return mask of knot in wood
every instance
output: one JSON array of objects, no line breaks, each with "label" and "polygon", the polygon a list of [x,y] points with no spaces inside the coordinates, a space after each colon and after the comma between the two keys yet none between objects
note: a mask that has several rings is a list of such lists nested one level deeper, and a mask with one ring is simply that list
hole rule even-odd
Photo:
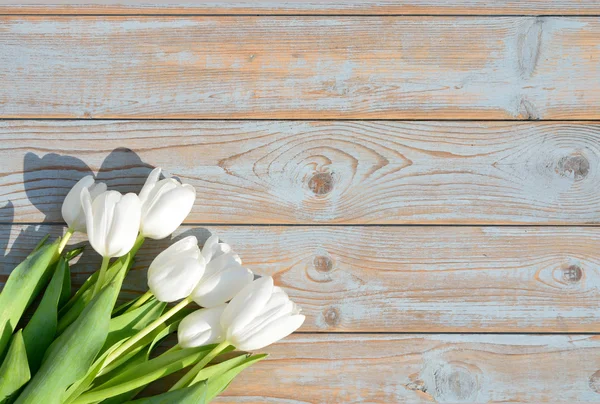
[{"label": "knot in wood", "polygon": [[583,271],[582,270],[579,266],[575,265],[571,265],[563,269],[563,280],[568,283],[575,283],[580,281],[583,275]]},{"label": "knot in wood", "polygon": [[332,260],[327,256],[321,255],[314,257],[313,264],[314,266],[317,271],[324,273],[330,272],[332,269],[333,265]]},{"label": "knot in wood", "polygon": [[590,388],[595,392],[599,394],[600,394],[600,370],[598,370],[591,376],[588,383]]},{"label": "knot in wood", "polygon": [[590,166],[589,161],[581,154],[576,153],[571,155],[563,157],[559,160],[556,168],[556,172],[560,175],[564,177],[573,178],[577,181],[585,178],[589,174]]},{"label": "knot in wood", "polygon": [[311,191],[316,195],[320,196],[325,195],[331,192],[333,188],[334,182],[333,178],[331,174],[326,172],[321,172],[313,175],[308,182],[308,186]]},{"label": "knot in wood", "polygon": [[333,327],[339,324],[340,320],[340,314],[338,309],[334,307],[330,307],[323,312],[323,316],[325,321],[329,326]]}]

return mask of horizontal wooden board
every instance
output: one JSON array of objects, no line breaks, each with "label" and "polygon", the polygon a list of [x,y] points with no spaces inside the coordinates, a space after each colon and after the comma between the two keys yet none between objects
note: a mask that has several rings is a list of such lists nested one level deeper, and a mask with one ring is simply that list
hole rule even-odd
[{"label": "horizontal wooden board", "polygon": [[[211,232],[216,232],[238,252],[246,265],[258,274],[274,276],[276,283],[285,288],[308,316],[303,331],[336,332],[340,331],[381,332],[600,332],[600,228],[506,227],[395,227],[210,226],[206,229],[186,226],[178,231],[177,236],[194,234],[203,242]],[[3,226],[0,232],[0,244],[11,246],[2,271],[4,278],[49,229],[56,234],[60,226]],[[168,241],[148,241],[137,260],[136,269],[130,274],[125,289],[133,294],[145,291],[146,277],[144,270],[152,259],[168,245]],[[88,251],[76,268],[78,283],[101,262],[93,251]]]},{"label": "horizontal wooden board", "polygon": [[594,18],[530,17],[479,18],[465,17],[230,17],[197,17],[135,16],[125,17],[5,16],[0,18],[0,80],[7,84],[0,87],[0,118],[109,118],[255,118],[518,119],[600,119],[600,48],[600,20]]},{"label": "horizontal wooden board", "polygon": [[496,0],[491,2],[484,0],[456,0],[451,2],[442,0],[343,0],[304,1],[300,0],[268,1],[173,1],[109,0],[111,1],[84,0],[56,3],[40,0],[28,0],[20,2],[7,1],[0,6],[0,13],[5,14],[156,14],[264,14],[275,15],[298,14],[323,15],[348,14],[376,14],[380,15],[391,14],[473,15],[477,14],[490,15],[506,14],[535,15],[553,14],[566,15],[600,15],[600,2],[596,0]]},{"label": "horizontal wooden board", "polygon": [[60,210],[64,197],[77,179],[93,172],[111,187],[124,192],[138,192],[152,166],[162,166],[166,172],[194,185],[198,193],[196,205],[188,219],[188,223],[269,223],[292,224],[336,223],[489,224],[598,224],[600,220],[600,125],[574,122],[481,122],[255,121],[251,122],[233,121],[2,121],[0,127],[0,207],[0,222],[62,222]]},{"label": "horizontal wooden board", "polygon": [[287,403],[292,404],[327,403],[559,403],[600,402],[600,337],[575,335],[545,336],[533,335],[301,335],[297,334],[263,350],[270,353],[270,357],[243,372],[215,403]]}]

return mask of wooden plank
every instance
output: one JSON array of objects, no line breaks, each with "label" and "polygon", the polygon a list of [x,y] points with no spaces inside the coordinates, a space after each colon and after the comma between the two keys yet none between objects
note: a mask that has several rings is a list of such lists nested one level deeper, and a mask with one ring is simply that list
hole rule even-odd
[{"label": "wooden plank", "polygon": [[295,0],[255,2],[257,1],[168,1],[112,0],[108,1],[90,0],[80,0],[76,2],[51,3],[41,0],[29,0],[22,2],[10,2],[0,5],[0,13],[7,14],[146,14],[229,14],[252,15],[261,14],[276,15],[297,14],[320,15],[357,15],[364,14],[377,15],[400,14],[406,15],[415,14],[446,15],[488,15],[509,14],[532,15],[600,15],[600,2],[596,0],[496,0],[492,2],[483,0],[457,0],[452,2],[439,0],[334,0],[308,1]]},{"label": "wooden plank", "polygon": [[[303,331],[336,332],[342,331],[379,332],[600,332],[600,256],[600,228],[504,227],[361,227],[211,226],[207,228],[183,227],[178,236],[194,234],[203,242],[212,231],[231,244],[249,268],[262,275],[273,275],[277,283],[285,288],[308,316]],[[14,247],[3,260],[5,266],[0,273],[5,277],[48,230],[55,233],[61,229],[57,226],[28,227],[15,225],[12,229],[0,225],[0,243]],[[133,294],[145,291],[146,276],[143,270],[169,242],[149,241],[137,259],[137,266],[128,279],[126,289]],[[79,282],[99,264],[99,257],[92,251],[88,251],[77,269]]]},{"label": "wooden plank", "polygon": [[269,358],[244,371],[215,403],[287,403],[291,404],[322,403],[537,403],[557,403],[600,402],[600,337],[576,335],[544,336],[536,335],[303,335],[297,334],[263,350],[270,354]]},{"label": "wooden plank", "polygon": [[0,118],[51,118],[279,118],[492,119],[600,119],[599,59],[600,20],[591,18],[549,18],[395,17],[153,17],[39,17],[0,17],[0,78],[5,85],[0,87]]},{"label": "wooden plank", "polygon": [[600,125],[587,123],[451,122],[229,121],[182,122],[178,121],[139,122],[121,121],[2,121],[0,128],[0,195],[11,207],[0,208],[0,222],[62,222],[60,208],[65,195],[78,178],[93,172],[110,186],[125,192],[138,192],[151,166],[156,165],[194,185],[199,193],[188,223],[270,223],[313,224],[318,223],[443,224],[596,224],[600,222]]}]

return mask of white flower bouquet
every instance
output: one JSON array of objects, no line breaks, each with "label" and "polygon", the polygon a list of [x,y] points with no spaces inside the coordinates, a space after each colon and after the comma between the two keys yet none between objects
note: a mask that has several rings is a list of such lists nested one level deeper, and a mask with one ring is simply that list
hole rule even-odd
[{"label": "white flower bouquet", "polygon": [[[29,256],[12,271],[0,295],[0,404],[177,403],[207,403],[221,393],[242,370],[267,356],[250,353],[282,339],[300,327],[305,318],[283,290],[274,285],[271,277],[254,278],[253,272],[243,266],[240,257],[214,234],[200,248],[196,237],[188,236],[173,244],[157,256],[148,268],[148,291],[138,298],[115,307],[123,281],[132,265],[134,257],[146,238],[163,239],[171,235],[191,211],[196,195],[193,187],[171,178],[159,180],[161,169],[155,169],[149,176],[139,196],[110,190],[90,176],[81,179],[64,199],[62,214],[68,228],[64,236],[52,243],[45,237]],[[101,267],[71,296],[70,262],[81,253],[82,248],[67,249],[67,243],[74,232],[86,233],[92,247],[102,258]],[[184,375],[165,392],[157,396],[134,399],[149,383],[182,370]],[[177,343],[164,352],[157,347],[166,337],[177,332]],[[38,294],[41,298],[28,322],[23,319],[24,312],[31,307]]]}]

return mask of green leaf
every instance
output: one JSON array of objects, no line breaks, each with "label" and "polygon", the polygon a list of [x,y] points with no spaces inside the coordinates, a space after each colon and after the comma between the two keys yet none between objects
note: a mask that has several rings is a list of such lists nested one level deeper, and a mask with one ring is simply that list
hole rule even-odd
[{"label": "green leaf", "polygon": [[167,304],[153,299],[140,307],[130,312],[111,319],[109,333],[102,351],[110,348],[116,342],[132,336],[136,334],[159,317]]},{"label": "green leaf", "polygon": [[229,359],[204,368],[200,370],[195,378],[200,381],[205,380],[211,378],[215,378],[236,367],[244,364],[251,355],[241,353],[239,355]]},{"label": "green leaf", "polygon": [[[140,365],[148,360],[150,350],[144,350],[140,351],[126,362],[116,369],[112,373],[105,375],[110,378],[120,373],[127,371]],[[146,387],[146,384],[135,389],[131,390],[119,395],[112,397],[106,400],[102,401],[102,404],[121,404],[132,399],[140,392]]]},{"label": "green leaf", "polygon": [[267,357],[267,354],[261,354],[257,355],[254,355],[246,359],[239,365],[216,377],[212,377],[208,379],[208,386],[207,397],[209,402],[226,389],[233,379],[242,371],[253,364]]},{"label": "green leaf", "polygon": [[68,260],[66,261],[70,261],[72,260],[81,254],[85,249],[85,244],[84,246],[78,247],[63,253],[64,257]]},{"label": "green leaf", "polygon": [[95,361],[89,369],[85,376],[70,386],[64,394],[65,399],[62,402],[62,404],[68,404],[73,401],[88,389],[103,366],[107,358],[123,341],[120,341],[108,350],[97,359]]},{"label": "green leaf", "polygon": [[[69,259],[65,257],[66,262],[65,265],[65,269],[63,273],[63,279],[61,291],[58,305],[58,309],[66,304],[71,294],[71,276],[69,264]],[[58,311],[57,314],[58,317]]]},{"label": "green leaf", "polygon": [[40,403],[49,404],[60,404],[63,397],[69,386],[85,376],[105,341],[109,330],[110,316],[123,280],[124,272],[105,287],[101,291],[90,303],[81,314],[52,344],[48,349],[40,369],[19,397],[16,404]]},{"label": "green leaf", "polygon": [[130,401],[126,404],[170,404],[174,403],[183,404],[202,404],[207,403],[207,386],[206,382],[200,382],[192,386],[164,393],[156,396],[138,399],[138,400]]},{"label": "green leaf", "polygon": [[[77,319],[93,297],[93,292],[95,283],[98,277],[98,273],[97,271],[90,276],[76,293],[65,305],[59,312],[59,321],[57,334],[59,335],[71,324]],[[106,279],[112,279],[118,274],[126,273],[132,262],[131,255],[129,254],[116,260],[108,269]]]},{"label": "green leaf", "polygon": [[56,333],[58,318],[58,306],[64,281],[65,273],[68,273],[68,265],[66,260],[61,257],[57,265],[53,276],[48,286],[40,303],[31,319],[23,331],[23,338],[25,343],[29,365],[32,374],[35,374],[39,368],[44,354],[54,339]]},{"label": "green leaf", "polygon": [[215,345],[201,347],[184,349],[172,352],[168,352],[158,357],[148,361],[134,368],[122,373],[105,383],[95,388],[80,396],[74,403],[81,404],[94,403],[135,389],[146,385],[152,382],[189,366],[200,360],[210,352]]},{"label": "green leaf", "polygon": [[0,369],[0,403],[4,403],[24,385],[30,380],[30,372],[22,332],[20,329],[13,337],[6,357]]},{"label": "green leaf", "polygon": [[52,264],[58,257],[57,253],[58,241],[49,245],[45,245],[35,252],[30,255],[12,271],[0,295],[0,361],[3,356],[11,336],[21,316],[37,295],[47,283],[51,275]]}]

